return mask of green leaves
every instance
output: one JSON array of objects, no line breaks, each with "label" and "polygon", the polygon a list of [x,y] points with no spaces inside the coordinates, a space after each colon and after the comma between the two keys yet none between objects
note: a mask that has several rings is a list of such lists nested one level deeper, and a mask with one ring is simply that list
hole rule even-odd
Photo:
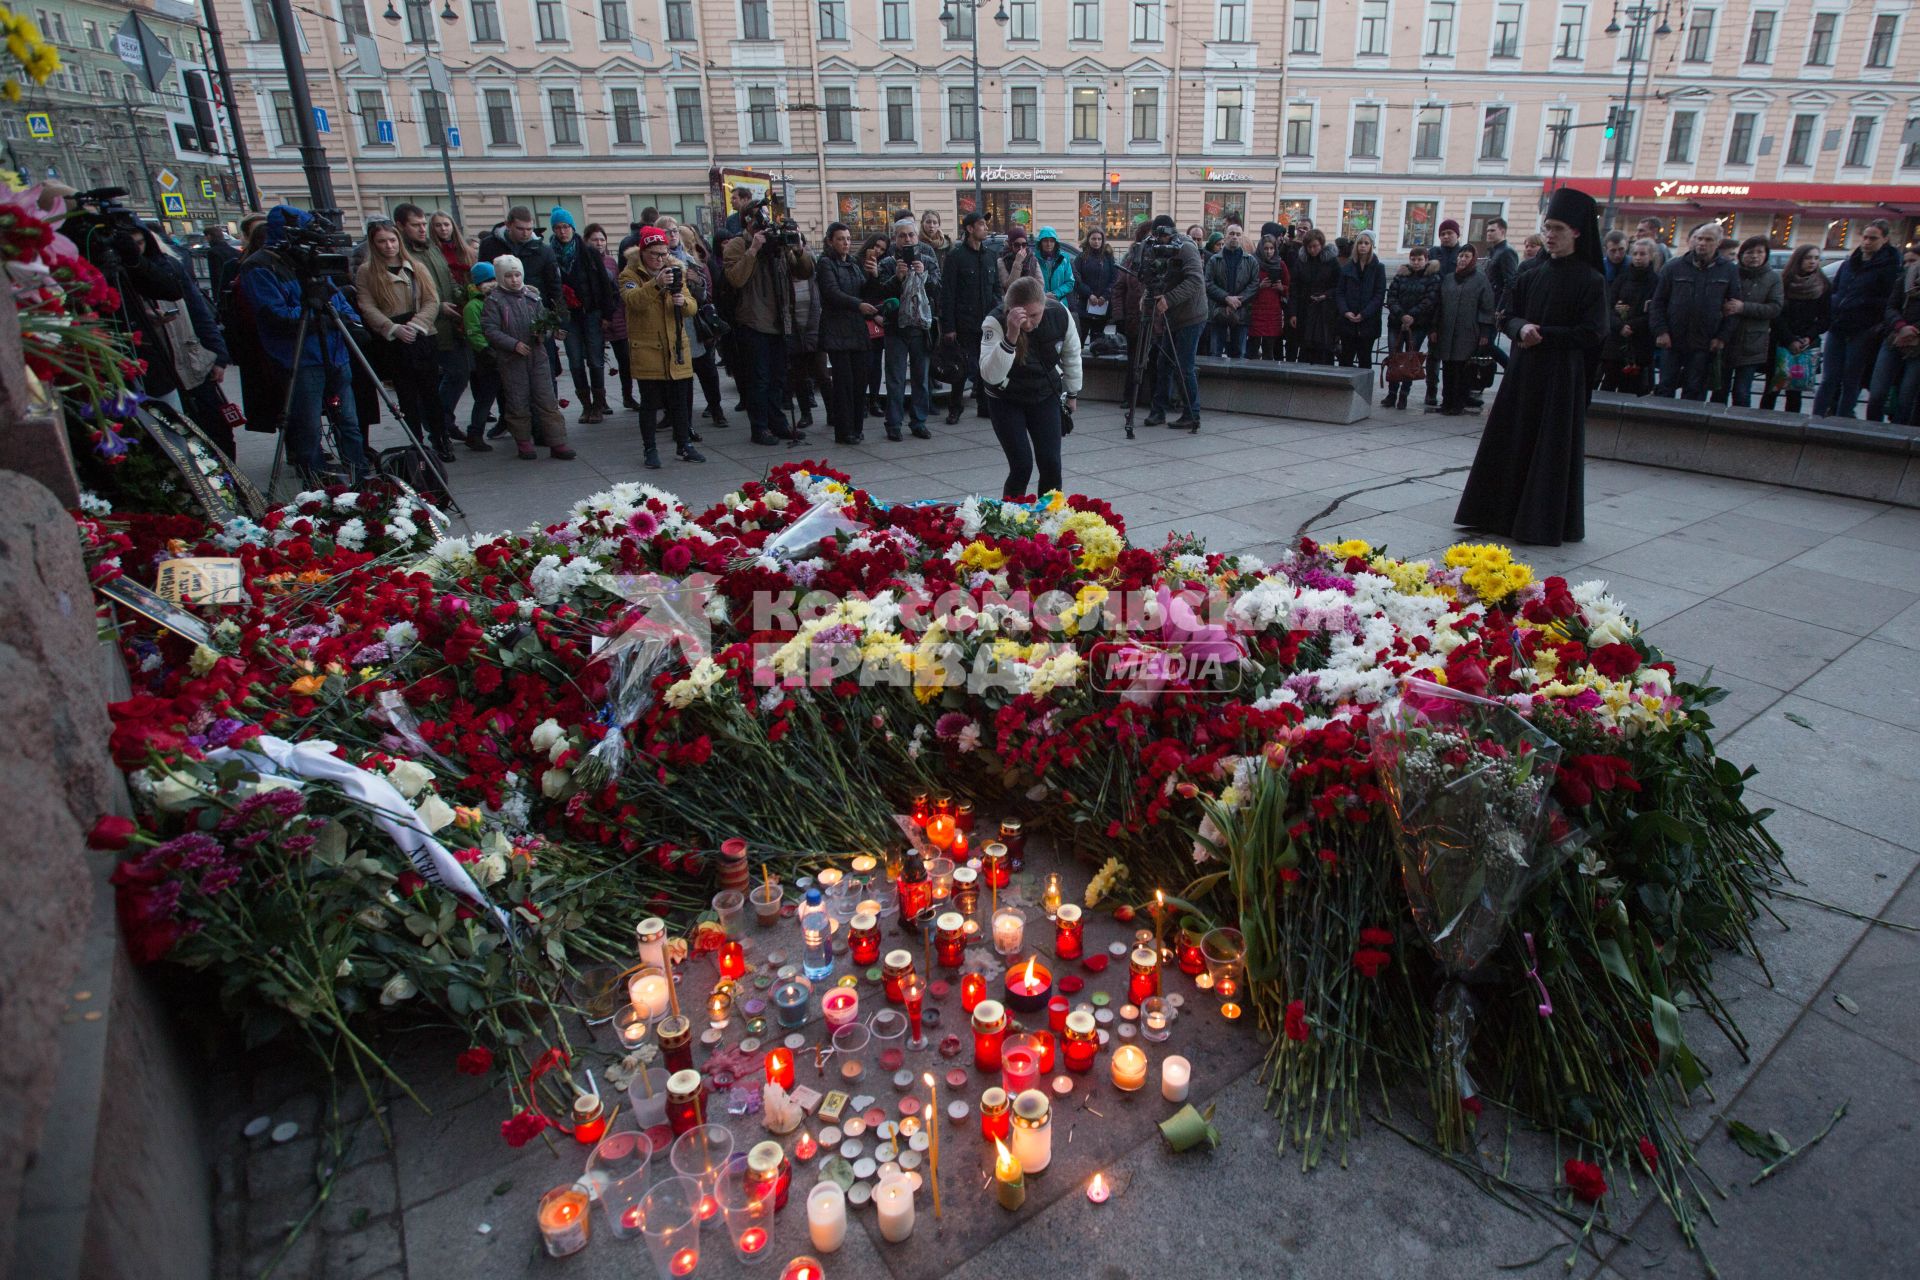
[{"label": "green leaves", "polygon": [[1743,1151],[1757,1159],[1772,1160],[1791,1151],[1791,1144],[1775,1130],[1764,1134],[1742,1121],[1728,1120],[1727,1125],[1728,1135]]}]

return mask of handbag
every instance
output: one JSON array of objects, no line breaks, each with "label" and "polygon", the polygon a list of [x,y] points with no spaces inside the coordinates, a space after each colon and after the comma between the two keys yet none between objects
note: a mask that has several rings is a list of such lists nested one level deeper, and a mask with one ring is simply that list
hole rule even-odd
[{"label": "handbag", "polygon": [[1416,351],[1400,351],[1389,356],[1385,362],[1383,378],[1386,383],[1406,383],[1423,379],[1426,373],[1427,359],[1424,353]]},{"label": "handbag", "polygon": [[693,318],[694,335],[702,345],[712,349],[731,332],[732,326],[722,318],[713,303],[705,303],[698,308]]},{"label": "handbag", "polygon": [[1492,385],[1495,374],[1495,363],[1491,355],[1482,353],[1473,355],[1468,359],[1466,373],[1467,385],[1474,390],[1484,390]]},{"label": "handbag", "polygon": [[865,320],[866,333],[871,343],[879,341],[884,337],[884,325],[878,320],[868,316]]},{"label": "handbag", "polygon": [[1818,384],[1820,347],[1812,346],[1796,354],[1783,345],[1776,349],[1773,373],[1770,383],[1783,390],[1802,391],[1811,390]]}]

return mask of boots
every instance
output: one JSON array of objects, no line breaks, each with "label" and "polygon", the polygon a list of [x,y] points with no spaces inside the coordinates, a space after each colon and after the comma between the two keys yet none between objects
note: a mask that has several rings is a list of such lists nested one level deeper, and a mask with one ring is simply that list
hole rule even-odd
[{"label": "boots", "polygon": [[1383,407],[1395,407],[1400,393],[1400,384],[1388,383],[1386,392],[1381,402]]},{"label": "boots", "polygon": [[1394,407],[1404,410],[1408,407],[1409,393],[1412,385],[1411,381],[1398,384]]}]

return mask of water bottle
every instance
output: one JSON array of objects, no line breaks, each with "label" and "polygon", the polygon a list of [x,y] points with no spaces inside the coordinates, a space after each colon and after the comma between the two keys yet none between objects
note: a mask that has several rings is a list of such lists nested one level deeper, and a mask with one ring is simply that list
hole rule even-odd
[{"label": "water bottle", "polygon": [[831,945],[831,922],[818,887],[807,890],[798,916],[803,935],[803,974],[809,981],[819,982],[831,977],[833,970],[833,961]]}]

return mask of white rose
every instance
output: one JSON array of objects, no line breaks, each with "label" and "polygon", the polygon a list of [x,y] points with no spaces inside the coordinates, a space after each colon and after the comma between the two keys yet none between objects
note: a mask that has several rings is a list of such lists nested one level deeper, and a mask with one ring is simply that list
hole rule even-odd
[{"label": "white rose", "polygon": [[548,718],[535,727],[530,736],[531,745],[535,751],[545,752],[549,750],[555,741],[564,736],[564,731],[555,719]]},{"label": "white rose", "polygon": [[403,797],[412,800],[434,779],[433,771],[414,761],[406,760],[395,765],[389,773],[389,779]]},{"label": "white rose", "polygon": [[155,781],[152,791],[152,798],[155,806],[164,811],[178,811],[193,807],[205,799],[207,795],[189,779],[178,774],[169,773]]},{"label": "white rose", "polygon": [[353,971],[353,967],[350,957],[342,960],[336,969],[336,977],[344,979],[350,977]]},{"label": "white rose", "polygon": [[567,738],[562,737],[553,742],[547,753],[549,761],[556,764],[571,748],[572,744]]},{"label": "white rose", "polygon": [[571,784],[571,771],[561,768],[553,768],[544,772],[541,779],[542,794],[549,799],[557,799],[566,793]]},{"label": "white rose", "polygon": [[274,791],[301,791],[301,784],[298,780],[274,775],[258,775],[252,778],[243,780],[235,790],[243,798]]},{"label": "white rose", "polygon": [[490,886],[505,878],[507,870],[507,861],[504,856],[497,854],[485,854],[474,866],[475,878],[482,887]]},{"label": "white rose", "polygon": [[430,833],[436,832],[454,822],[456,816],[452,807],[435,795],[428,795],[417,807],[417,814],[424,828]]},{"label": "white rose", "polygon": [[789,497],[782,492],[774,491],[766,494],[763,499],[766,506],[773,510],[784,510],[789,504]]},{"label": "white rose", "polygon": [[380,1003],[384,1006],[392,1006],[417,994],[417,987],[405,974],[397,974],[383,986],[380,997]]}]

